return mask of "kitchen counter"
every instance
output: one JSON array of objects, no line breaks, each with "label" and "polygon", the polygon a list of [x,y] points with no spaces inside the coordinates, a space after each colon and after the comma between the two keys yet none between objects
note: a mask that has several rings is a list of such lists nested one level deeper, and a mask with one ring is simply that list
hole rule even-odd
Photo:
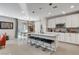
[{"label": "kitchen counter", "polygon": [[[28,39],[30,36],[37,37],[38,37],[42,39],[43,37],[44,39],[42,40],[51,40],[52,43],[51,44],[52,48],[53,46],[52,50],[56,51],[56,49],[58,45],[58,41],[57,38],[58,40],[58,35],[55,33],[28,33],[28,37],[29,35]],[[47,45],[46,43],[45,45]],[[48,49],[50,49],[49,47]],[[55,42],[52,42],[53,41]],[[37,43],[36,42],[36,44],[37,44]]]},{"label": "kitchen counter", "polygon": [[58,35],[54,33],[27,33],[33,35],[38,35],[45,36],[54,37]]}]

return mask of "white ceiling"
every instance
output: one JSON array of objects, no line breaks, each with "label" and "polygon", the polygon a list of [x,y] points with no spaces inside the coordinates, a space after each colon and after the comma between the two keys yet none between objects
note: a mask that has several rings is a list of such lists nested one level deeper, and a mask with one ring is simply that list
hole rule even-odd
[{"label": "white ceiling", "polygon": [[0,15],[3,16],[7,16],[16,18],[16,17],[20,16],[21,9],[19,5],[15,3],[0,3]]},{"label": "white ceiling", "polygon": [[[79,4],[77,2],[76,4],[72,3],[67,3],[59,4],[61,3],[52,4],[52,6],[48,6],[50,5],[47,3],[39,3],[35,4],[33,3],[29,3],[31,4],[27,4],[29,11],[29,12],[31,16],[36,16],[34,17],[38,16],[43,17],[47,17],[57,15],[62,14],[63,11],[67,13],[74,11],[79,10]],[[33,8],[34,9],[36,13],[34,15],[32,12]],[[76,6],[74,8],[70,8],[70,6],[73,6],[71,5]],[[54,9],[55,8],[51,8],[56,5],[58,7]],[[39,8],[42,8],[40,11]],[[50,15],[50,13],[51,13],[51,14]]]},{"label": "white ceiling", "polygon": [[[20,4],[16,3],[0,3],[0,15],[3,16],[7,16],[21,19],[26,20],[39,20],[39,18],[43,17],[47,17],[61,14],[63,13],[61,12],[66,13],[74,11],[79,10],[79,4],[77,3],[73,4],[75,3],[61,3],[63,4],[59,3],[55,3],[50,6],[49,7],[49,3],[18,3]],[[74,7],[70,8],[71,5],[72,7],[72,5],[76,7],[72,8]],[[53,8],[53,6],[57,6],[57,8]],[[31,13],[34,12],[36,13]],[[40,8],[41,8],[41,9],[40,10]]]}]

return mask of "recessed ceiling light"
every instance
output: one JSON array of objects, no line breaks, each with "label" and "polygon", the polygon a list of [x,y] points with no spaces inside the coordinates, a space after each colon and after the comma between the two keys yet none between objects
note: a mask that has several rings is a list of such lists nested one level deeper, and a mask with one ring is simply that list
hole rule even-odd
[{"label": "recessed ceiling light", "polygon": [[70,8],[74,8],[76,6],[72,5],[71,4]]},{"label": "recessed ceiling light", "polygon": [[66,14],[66,12],[64,11],[62,11],[62,14]]},{"label": "recessed ceiling light", "polygon": [[51,15],[51,12],[48,12],[49,15]]},{"label": "recessed ceiling light", "polygon": [[23,10],[22,13],[25,13]]}]

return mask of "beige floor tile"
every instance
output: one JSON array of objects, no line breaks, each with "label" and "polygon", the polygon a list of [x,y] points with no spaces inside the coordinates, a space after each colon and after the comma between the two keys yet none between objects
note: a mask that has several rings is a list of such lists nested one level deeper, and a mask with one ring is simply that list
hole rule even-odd
[{"label": "beige floor tile", "polygon": [[[48,51],[42,51],[42,48],[35,48],[35,46],[32,46],[26,43],[26,40],[8,40],[7,43],[6,48],[4,48],[0,49],[0,55],[50,55],[50,52]],[[79,56],[79,46],[74,45],[65,43],[59,42],[59,44],[57,48],[57,51],[52,54],[55,55],[77,55],[78,54]]]}]

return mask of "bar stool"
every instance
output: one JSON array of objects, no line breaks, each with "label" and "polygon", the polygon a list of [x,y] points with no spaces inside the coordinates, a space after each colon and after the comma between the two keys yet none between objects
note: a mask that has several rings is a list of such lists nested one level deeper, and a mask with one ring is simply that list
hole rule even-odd
[{"label": "bar stool", "polygon": [[29,38],[31,46],[32,44],[32,46],[36,43],[34,41],[35,37],[34,36],[30,36]]},{"label": "bar stool", "polygon": [[35,37],[36,43],[36,48],[40,47],[40,38],[39,37]]},{"label": "bar stool", "polygon": [[42,46],[43,45],[42,38],[38,37],[37,40],[37,44],[36,42],[37,48]]},{"label": "bar stool", "polygon": [[46,49],[46,42],[47,42],[45,38],[42,38],[43,46],[42,44],[43,50],[44,52]]},{"label": "bar stool", "polygon": [[[49,39],[46,39],[45,43],[44,44],[46,49],[49,49],[50,51],[54,51],[54,49],[53,48],[54,46],[53,46],[54,45],[53,43],[54,43],[54,40],[49,40]],[[52,45],[53,44],[53,45]]]},{"label": "bar stool", "polygon": [[43,49],[47,46],[44,45],[45,41],[45,38],[42,38],[38,37],[37,42],[36,46],[37,45],[38,48],[39,46],[42,47]]}]

